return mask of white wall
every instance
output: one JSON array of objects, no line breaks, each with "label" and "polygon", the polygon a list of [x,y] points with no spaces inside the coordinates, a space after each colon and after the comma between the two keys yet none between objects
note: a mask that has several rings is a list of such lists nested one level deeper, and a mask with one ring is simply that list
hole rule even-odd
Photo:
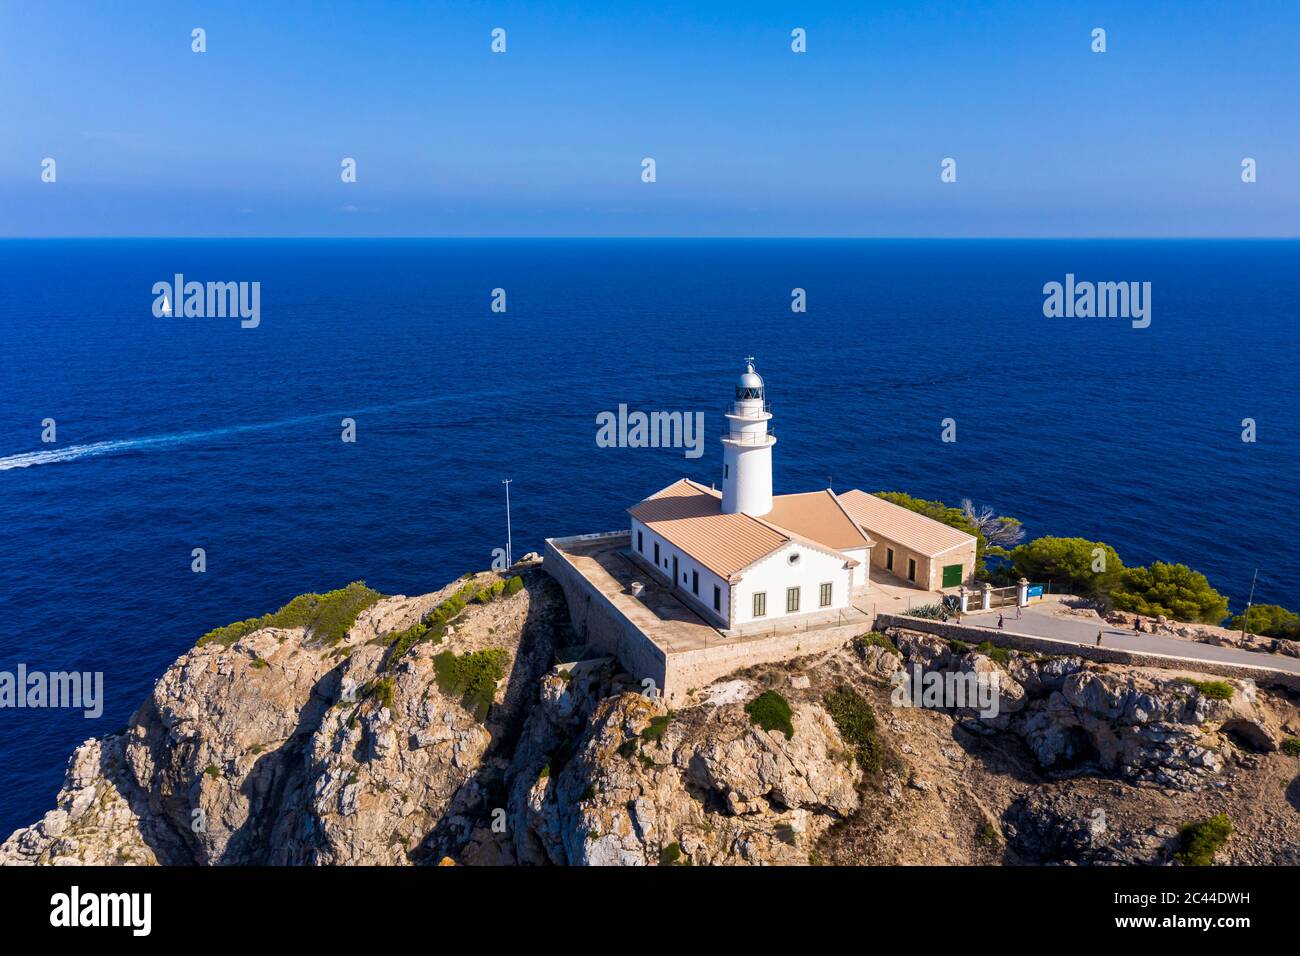
[{"label": "white wall", "polygon": [[871,547],[865,547],[857,549],[853,549],[843,552],[847,557],[858,561],[858,566],[850,570],[851,580],[851,586],[855,588],[869,584],[868,568],[870,560]]},{"label": "white wall", "polygon": [[[672,556],[678,556],[678,577],[675,583],[677,594],[690,606],[712,623],[725,627],[729,626],[727,614],[730,604],[730,584],[706,568],[682,550],[651,530],[637,519],[632,518],[630,547],[648,564],[655,566],[654,551],[655,542],[659,544],[659,558],[657,569],[666,581],[672,579]],[[713,610],[713,590],[715,585],[720,589],[720,613]],[[692,570],[699,573],[699,592],[697,597],[692,591]],[[642,537],[643,547],[638,549],[638,531]]]},{"label": "white wall", "polygon": [[[845,558],[841,555],[833,555],[809,548],[792,540],[744,572],[742,578],[735,587],[734,626],[756,621],[766,621],[849,607],[851,572],[844,568]],[[800,609],[795,616],[786,613],[786,589],[795,586],[801,587]],[[753,595],[758,592],[767,592],[767,613],[760,618],[753,617]],[[832,603],[826,608],[820,607],[820,583],[832,583]],[[798,553],[800,559],[796,565],[789,565],[789,555]]]}]

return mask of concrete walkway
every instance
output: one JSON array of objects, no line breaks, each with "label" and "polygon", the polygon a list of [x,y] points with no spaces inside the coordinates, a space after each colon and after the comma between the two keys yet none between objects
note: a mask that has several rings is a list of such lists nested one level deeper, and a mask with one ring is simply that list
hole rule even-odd
[{"label": "concrete walkway", "polygon": [[[1044,606],[1031,606],[1023,609],[1023,619],[1016,620],[1014,607],[1003,610],[1005,631],[1069,644],[1095,646],[1098,629],[1102,632],[1101,646],[1145,654],[1155,654],[1191,661],[1207,661],[1266,668],[1300,675],[1300,659],[1278,654],[1258,653],[1237,648],[1202,643],[1180,638],[1139,633],[1100,621],[1075,620],[1054,614]],[[997,611],[963,615],[962,625],[997,631]]]}]

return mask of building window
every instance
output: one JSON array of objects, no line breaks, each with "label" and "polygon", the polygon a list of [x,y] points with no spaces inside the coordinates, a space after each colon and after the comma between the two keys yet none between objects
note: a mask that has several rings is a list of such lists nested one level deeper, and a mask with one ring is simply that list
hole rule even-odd
[{"label": "building window", "polygon": [[699,593],[699,576],[698,571],[693,569],[691,572],[691,577],[692,591],[697,597]]},{"label": "building window", "polygon": [[729,464],[724,463],[724,480],[729,479]]},{"label": "building window", "polygon": [[753,596],[753,617],[761,617],[766,615],[766,592],[756,592]]},{"label": "building window", "polygon": [[831,605],[832,601],[832,583],[822,583],[820,586],[820,607],[827,607]]},{"label": "building window", "polygon": [[655,542],[653,547],[654,555],[654,561],[657,567],[660,561],[660,552],[659,543]]},{"label": "building window", "polygon": [[886,569],[893,572],[894,566],[894,551],[892,548],[888,548],[886,554]]},{"label": "building window", "polygon": [[916,559],[908,558],[908,580],[915,583],[916,577]]},{"label": "building window", "polygon": [[721,608],[721,592],[719,586],[715,585],[713,591],[713,607],[716,612],[720,612]]},{"label": "building window", "polygon": [[638,530],[637,535],[637,548],[639,552],[644,553],[643,532],[640,530]]},{"label": "building window", "polygon": [[799,611],[800,607],[800,587],[787,588],[787,596],[786,607],[787,613],[795,613]]}]

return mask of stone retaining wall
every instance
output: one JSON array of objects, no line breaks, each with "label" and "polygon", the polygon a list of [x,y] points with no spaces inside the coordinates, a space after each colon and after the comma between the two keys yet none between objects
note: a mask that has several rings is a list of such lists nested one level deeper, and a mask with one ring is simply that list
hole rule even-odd
[{"label": "stone retaining wall", "polygon": [[648,677],[660,688],[667,687],[667,667],[665,652],[655,644],[606,597],[593,587],[552,540],[546,539],[543,568],[563,589],[574,629],[590,648],[617,657],[625,669],[639,680]]},{"label": "stone retaining wall", "polygon": [[546,540],[543,569],[562,586],[575,630],[590,648],[617,657],[624,669],[639,681],[649,676],[662,691],[668,704],[679,705],[691,690],[706,685],[730,673],[757,665],[833,650],[867,630],[866,622],[816,628],[798,633],[756,638],[721,638],[716,645],[667,654],[622,613],[612,601],[588,581],[561,550],[564,545],[584,538]]},{"label": "stone retaining wall", "polygon": [[1091,661],[1176,670],[1253,680],[1258,684],[1300,690],[1300,674],[1260,666],[1240,665],[1219,661],[1191,660],[1176,657],[1046,639],[1007,631],[996,631],[948,622],[882,613],[877,615],[875,628],[900,627],[978,645],[987,641],[996,646],[1057,656],[1077,656]]}]

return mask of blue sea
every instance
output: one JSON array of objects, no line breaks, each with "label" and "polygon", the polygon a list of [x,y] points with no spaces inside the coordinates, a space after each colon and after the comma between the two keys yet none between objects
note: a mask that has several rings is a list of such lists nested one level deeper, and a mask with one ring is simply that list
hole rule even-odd
[{"label": "blue sea", "polygon": [[[745,355],[754,355],[774,408],[776,490],[899,490],[956,504],[963,496],[1022,519],[1030,535],[1078,535],[1110,542],[1128,564],[1175,560],[1202,570],[1239,610],[1258,566],[1258,600],[1300,605],[1290,573],[1299,567],[1297,381],[1300,243],[1280,241],[850,241],[722,240],[366,241],[0,241],[0,669],[103,671],[105,714],[95,721],[68,710],[0,710],[0,838],[51,808],[71,749],[86,738],[120,729],[166,667],[206,629],[274,609],[296,594],[363,580],[386,593],[421,593],[488,563],[507,538],[503,479],[510,478],[515,556],[541,549],[543,537],[620,528],[628,505],[680,476],[719,481],[721,415]],[[680,449],[597,448],[595,416],[626,403],[631,409],[706,412],[704,457],[688,460]],[[1122,319],[1045,319],[1042,286],[1070,273],[1082,280],[1152,282],[1152,323],[1143,330]],[[192,280],[261,282],[261,325],[244,330],[237,319],[154,318],[152,285],[179,273]],[[793,288],[807,290],[807,313],[790,312]],[[191,572],[191,549],[206,549],[207,572]],[[356,419],[356,443],[340,441],[342,418]],[[956,419],[957,442],[941,442],[942,419]],[[56,420],[57,444],[40,441],[45,418]],[[1241,441],[1243,418],[1257,421],[1258,441]],[[491,311],[494,288],[506,289],[507,312]]]}]

